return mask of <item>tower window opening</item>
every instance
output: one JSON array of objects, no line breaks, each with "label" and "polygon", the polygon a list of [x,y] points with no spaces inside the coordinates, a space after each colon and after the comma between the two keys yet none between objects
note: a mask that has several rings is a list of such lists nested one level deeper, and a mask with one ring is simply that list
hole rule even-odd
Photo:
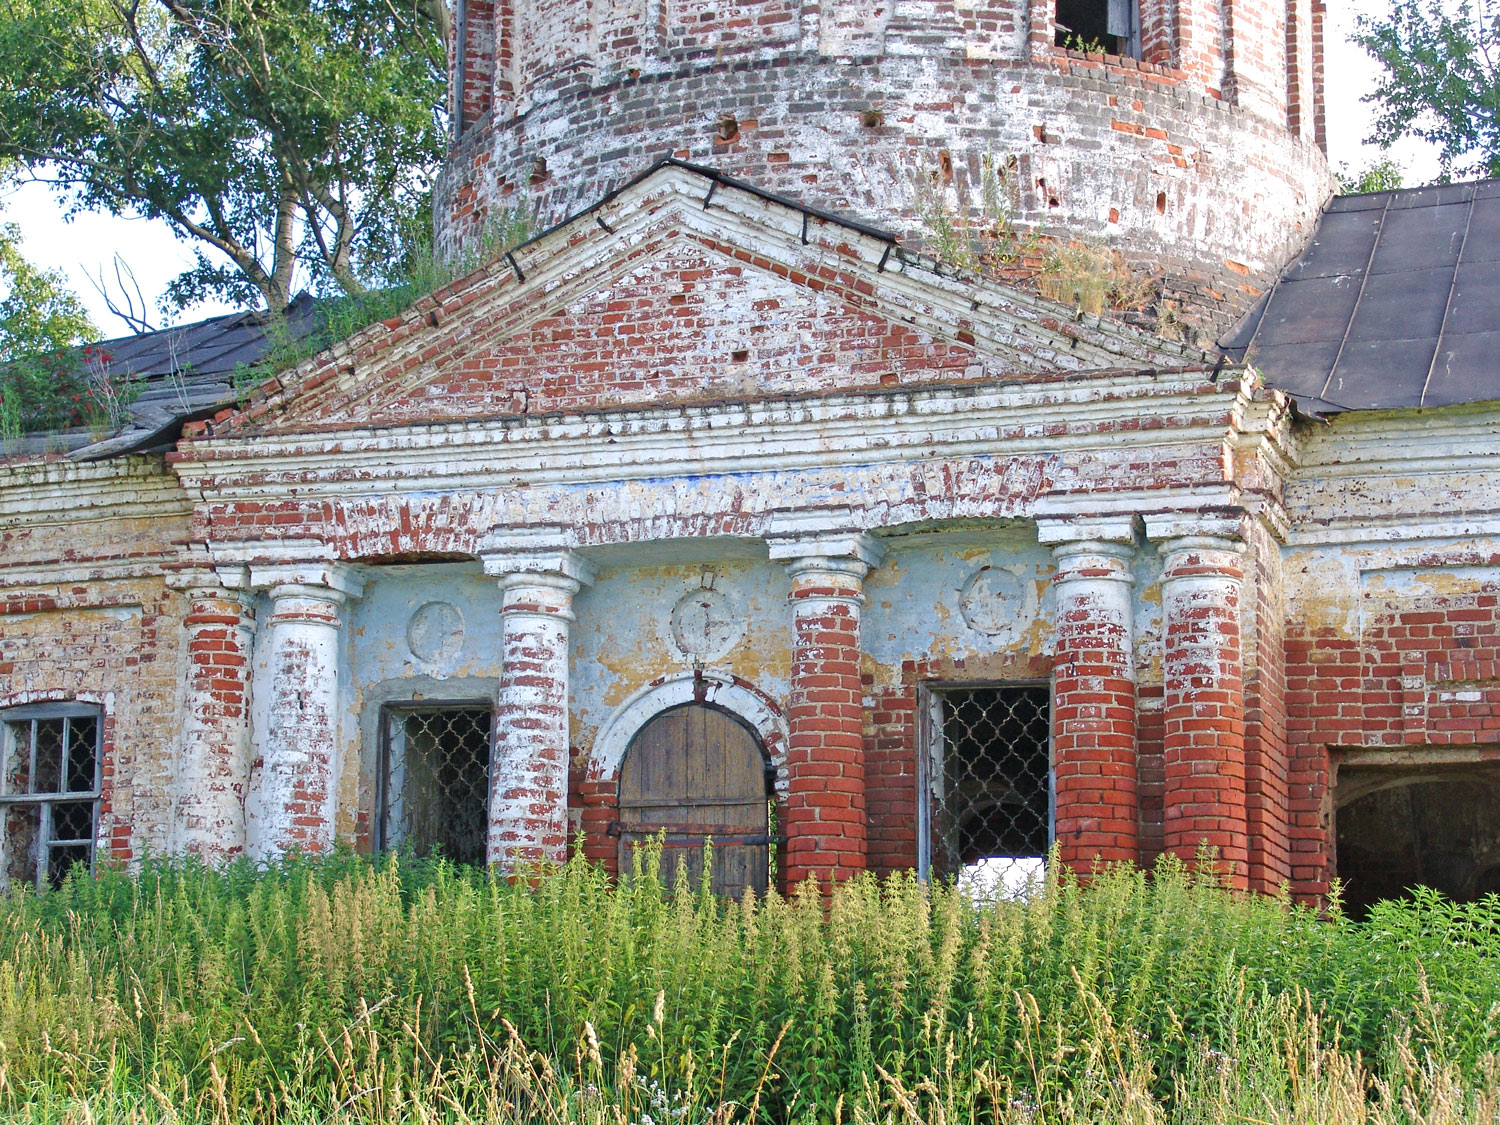
[{"label": "tower window opening", "polygon": [[957,880],[979,898],[1016,895],[1040,880],[1053,831],[1053,804],[1050,750],[1050,693],[1047,685],[1021,685],[940,687],[930,690],[919,782],[919,869],[924,875]]},{"label": "tower window opening", "polygon": [[1140,59],[1140,25],[1138,0],[1057,0],[1055,42],[1058,46],[1091,51],[1098,51]]},{"label": "tower window opening", "polygon": [[492,711],[488,704],[388,708],[383,717],[379,847],[386,849],[406,848],[419,857],[437,854],[455,863],[477,865],[485,863]]}]

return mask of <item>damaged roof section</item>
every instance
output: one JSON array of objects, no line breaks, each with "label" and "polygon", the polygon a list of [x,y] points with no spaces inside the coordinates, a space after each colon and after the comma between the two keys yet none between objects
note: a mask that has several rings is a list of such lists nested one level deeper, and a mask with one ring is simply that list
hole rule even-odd
[{"label": "damaged roof section", "polygon": [[1313,413],[1426,406],[1500,400],[1500,179],[1336,197],[1327,206],[1313,239],[1240,325],[1219,343],[1229,357],[1254,364],[1268,380]]},{"label": "damaged roof section", "polygon": [[[130,386],[129,419],[121,431],[105,441],[90,444],[73,454],[79,460],[91,460],[170,445],[184,421],[204,417],[237,399],[236,376],[254,370],[277,341],[267,314],[253,311],[221,315],[193,323],[100,342],[93,347],[106,358],[104,372]],[[317,302],[304,292],[287,307],[282,331],[293,342],[318,329]]]}]

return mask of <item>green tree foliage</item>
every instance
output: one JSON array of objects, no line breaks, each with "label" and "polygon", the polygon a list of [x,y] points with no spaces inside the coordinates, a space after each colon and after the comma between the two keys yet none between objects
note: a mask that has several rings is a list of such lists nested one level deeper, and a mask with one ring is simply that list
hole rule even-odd
[{"label": "green tree foliage", "polygon": [[36,267],[20,253],[20,229],[12,224],[0,225],[0,437],[12,438],[24,431],[56,428],[87,420],[91,402],[85,363],[78,352],[78,346],[100,335],[77,297],[68,290],[60,273]]},{"label": "green tree foliage", "polygon": [[1404,184],[1404,175],[1400,165],[1391,157],[1384,157],[1352,170],[1347,164],[1341,164],[1336,173],[1340,194],[1352,194],[1388,191],[1400,189]]},{"label": "green tree foliage", "polygon": [[1415,136],[1438,146],[1445,180],[1454,173],[1500,177],[1500,0],[1392,0],[1389,12],[1382,16],[1360,16],[1354,38],[1385,68],[1371,100],[1379,106],[1375,139],[1384,146],[1406,136]]},{"label": "green tree foliage", "polygon": [[445,145],[445,11],[437,0],[15,0],[0,0],[0,159],[13,158],[58,186],[73,207],[165,219],[198,246],[196,265],[173,281],[168,297],[181,307],[211,295],[279,310],[303,284],[323,292],[357,293],[384,282],[428,224],[430,186]]}]

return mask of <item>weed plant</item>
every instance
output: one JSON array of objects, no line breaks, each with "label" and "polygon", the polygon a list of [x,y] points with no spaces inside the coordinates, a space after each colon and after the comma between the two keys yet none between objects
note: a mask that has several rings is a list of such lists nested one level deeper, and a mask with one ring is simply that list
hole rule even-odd
[{"label": "weed plant", "polygon": [[487,224],[471,245],[449,258],[440,257],[426,236],[412,240],[388,285],[357,293],[326,297],[319,301],[316,326],[309,333],[292,333],[284,317],[271,317],[266,324],[270,345],[264,356],[254,365],[241,365],[231,374],[234,386],[244,392],[272,375],[296,366],[302,361],[376,323],[397,316],[419,298],[451,282],[526,241],[537,232],[537,216],[533,209],[520,206],[503,211]]},{"label": "weed plant", "polygon": [[1151,874],[1111,868],[1084,885],[1055,871],[1033,899],[977,907],[960,892],[902,877],[853,879],[826,899],[812,886],[758,902],[720,903],[702,887],[663,887],[652,862],[618,885],[581,860],[529,882],[510,883],[443,863],[344,856],[214,871],[181,861],[69,880],[45,896],[22,891],[0,902],[0,1115],[18,1122],[529,1122],[646,1125],[786,1121],[878,1123],[1209,1122],[1447,1123],[1500,1121],[1500,902],[1455,906],[1430,895],[1378,907],[1360,924],[1274,899],[1240,897],[1168,860]]}]

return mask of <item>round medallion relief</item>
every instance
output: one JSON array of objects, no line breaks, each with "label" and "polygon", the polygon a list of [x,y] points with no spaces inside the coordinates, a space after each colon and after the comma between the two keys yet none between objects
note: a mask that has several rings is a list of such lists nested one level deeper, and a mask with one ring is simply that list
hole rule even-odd
[{"label": "round medallion relief", "polygon": [[729,598],[720,591],[708,587],[689,591],[678,600],[671,611],[670,626],[674,643],[685,656],[699,660],[712,660],[727,654],[742,636],[743,627],[735,608]]},{"label": "round medallion relief", "polygon": [[417,660],[436,665],[446,665],[454,660],[461,649],[465,636],[465,624],[460,611],[451,604],[437,601],[424,604],[411,615],[407,630],[407,641],[410,652]]},{"label": "round medallion relief", "polygon": [[983,566],[966,581],[960,592],[959,602],[961,614],[969,627],[982,634],[997,638],[1003,643],[1018,641],[1035,620],[1039,611],[1039,600],[1034,582],[1026,567],[1017,565],[1010,567]]}]

